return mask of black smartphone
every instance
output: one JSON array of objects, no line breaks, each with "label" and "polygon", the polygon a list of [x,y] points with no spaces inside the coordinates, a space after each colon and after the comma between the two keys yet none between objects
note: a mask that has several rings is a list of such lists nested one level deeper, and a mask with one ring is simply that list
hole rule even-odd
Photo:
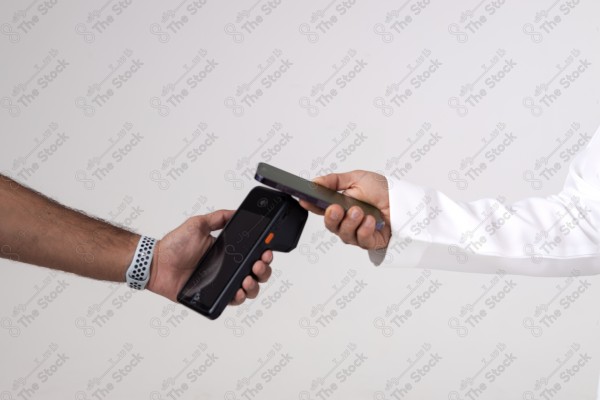
[{"label": "black smartphone", "polygon": [[268,249],[279,251],[288,252],[296,247],[307,218],[308,213],[290,196],[284,193],[263,187],[255,187],[250,192],[209,249],[200,260],[195,270],[177,296],[179,302],[211,319],[216,319],[232,299],[244,280],[251,272],[253,264],[261,258],[263,252]]},{"label": "black smartphone", "polygon": [[346,211],[353,206],[359,206],[366,215],[371,215],[375,218],[377,231],[382,229],[385,224],[382,214],[377,208],[369,204],[325,187],[265,163],[260,162],[258,165],[255,177],[256,180],[264,184],[316,205],[320,208],[325,209],[332,204],[339,204]]}]

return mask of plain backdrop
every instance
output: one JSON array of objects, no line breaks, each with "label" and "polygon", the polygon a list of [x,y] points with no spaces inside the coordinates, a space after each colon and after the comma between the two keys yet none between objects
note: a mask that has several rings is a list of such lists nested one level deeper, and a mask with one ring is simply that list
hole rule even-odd
[{"label": "plain backdrop", "polygon": [[[560,189],[570,161],[564,151],[576,153],[579,134],[593,134],[599,123],[598,2],[588,1],[302,1],[92,1],[3,1],[0,7],[0,131],[0,171],[73,208],[158,239],[189,217],[222,208],[235,209],[254,185],[254,168],[261,160],[310,179],[324,173],[363,169],[395,174],[418,184],[435,187],[462,201],[501,196],[508,202],[531,196],[546,196]],[[374,268],[365,251],[345,245],[324,228],[321,218],[310,216],[296,251],[275,255],[274,274],[257,299],[228,310],[215,322],[148,292],[134,293],[121,284],[100,282],[4,260],[0,261],[0,399],[44,398],[77,399],[131,398],[160,399],[593,399],[598,385],[598,279],[594,277],[541,278],[392,268],[392,260]],[[548,179],[541,176],[540,159],[554,170]],[[488,236],[483,215],[481,227],[464,227]],[[508,131],[517,138],[504,145],[500,142]]]}]

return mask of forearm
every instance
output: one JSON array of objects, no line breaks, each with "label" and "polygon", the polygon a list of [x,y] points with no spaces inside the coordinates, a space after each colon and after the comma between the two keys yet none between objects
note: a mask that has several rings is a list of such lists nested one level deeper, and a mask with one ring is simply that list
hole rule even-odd
[{"label": "forearm", "polygon": [[67,208],[42,195],[22,186],[0,174],[0,257],[7,258],[22,262],[65,271],[96,279],[114,281],[124,281],[125,272],[131,261],[140,236]]}]

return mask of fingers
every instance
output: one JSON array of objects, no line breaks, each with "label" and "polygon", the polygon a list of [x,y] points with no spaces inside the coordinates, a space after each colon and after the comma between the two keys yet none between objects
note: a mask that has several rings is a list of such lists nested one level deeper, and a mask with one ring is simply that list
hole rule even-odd
[{"label": "fingers", "polygon": [[[387,223],[382,231],[375,230],[376,222],[373,216],[365,216],[363,209],[356,207],[352,207],[345,214],[342,207],[338,205],[330,205],[324,213],[324,221],[327,229],[340,237],[344,243],[357,245],[364,249],[375,249],[387,246],[391,235],[390,231],[388,182],[385,176],[371,172],[359,170],[349,172],[326,175],[315,179],[314,182],[321,185],[338,191],[343,190],[345,195],[370,203],[379,209]],[[315,206],[301,202],[302,206],[306,209],[321,215],[321,211],[313,210]]]},{"label": "fingers", "polygon": [[242,287],[237,291],[234,297],[230,302],[230,305],[240,305],[247,299],[253,299],[257,297],[260,291],[259,282],[262,283],[266,282],[270,277],[272,273],[272,269],[269,264],[272,261],[273,257],[272,251],[269,250],[264,252],[260,260],[253,265],[252,271],[258,280],[258,282],[250,275],[245,278],[242,283]]},{"label": "fingers", "polygon": [[343,219],[339,226],[339,229],[337,233],[344,243],[354,245],[358,244],[357,239],[357,232],[358,228],[362,222],[364,217],[364,212],[360,208],[355,206],[350,208]]},{"label": "fingers", "polygon": [[222,229],[233,215],[235,211],[231,210],[218,210],[206,215],[199,217],[203,219],[204,222],[210,231],[219,230],[217,229]]},{"label": "fingers", "polygon": [[366,249],[375,249],[377,246],[377,242],[376,238],[375,231],[376,222],[374,217],[370,215],[366,216],[356,232],[357,239],[357,243],[361,248]]},{"label": "fingers", "polygon": [[300,200],[299,204],[305,209],[310,212],[314,213],[318,215],[324,215],[325,211],[321,208],[320,208],[315,205],[304,200]]},{"label": "fingers", "polygon": [[252,269],[253,274],[255,275],[258,281],[258,282],[263,283],[267,281],[270,277],[272,272],[272,268],[266,263],[261,261],[257,261],[254,265]]},{"label": "fingers", "polygon": [[357,245],[364,249],[372,249],[377,247],[375,229],[375,218],[369,215],[365,216],[364,211],[359,207],[351,207],[345,215],[341,206],[336,205],[332,205],[325,211],[325,226],[331,232],[339,236],[342,241],[347,244]]},{"label": "fingers", "polygon": [[257,281],[251,276],[247,276],[242,283],[242,288],[245,292],[247,298],[252,299],[256,298],[258,294],[259,290],[259,285]]},{"label": "fingers", "polygon": [[326,228],[333,233],[336,234],[338,233],[340,225],[344,217],[344,210],[340,205],[334,204],[327,208],[325,212],[325,216],[324,220]]},{"label": "fingers", "polygon": [[[360,191],[352,187],[367,173],[365,171],[355,170],[347,173],[331,174],[315,178],[313,182],[317,184],[328,188],[337,191],[350,189],[344,193],[352,197],[360,197]],[[311,203],[301,199],[300,205],[307,210],[318,215],[323,215],[325,214],[324,210]]]},{"label": "fingers", "polygon": [[246,294],[244,290],[240,288],[236,293],[234,297],[230,302],[229,304],[232,305],[238,305],[242,304],[245,300],[246,298]]},{"label": "fingers", "polygon": [[231,305],[239,305],[243,303],[247,299],[245,298],[253,299],[257,297],[259,290],[259,285],[251,276],[247,276],[242,283],[242,288],[238,289],[234,297],[230,302]]},{"label": "fingers", "polygon": [[264,263],[269,264],[273,261],[273,253],[271,250],[267,250],[262,254],[261,259]]}]

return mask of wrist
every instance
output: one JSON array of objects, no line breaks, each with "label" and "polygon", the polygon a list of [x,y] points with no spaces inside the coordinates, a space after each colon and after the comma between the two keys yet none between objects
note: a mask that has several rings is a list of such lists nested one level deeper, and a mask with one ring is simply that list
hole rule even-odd
[{"label": "wrist", "polygon": [[151,264],[150,270],[150,274],[148,282],[146,286],[146,289],[156,294],[160,294],[157,288],[158,279],[159,271],[159,257],[161,242],[161,240],[158,240],[155,247]]}]

